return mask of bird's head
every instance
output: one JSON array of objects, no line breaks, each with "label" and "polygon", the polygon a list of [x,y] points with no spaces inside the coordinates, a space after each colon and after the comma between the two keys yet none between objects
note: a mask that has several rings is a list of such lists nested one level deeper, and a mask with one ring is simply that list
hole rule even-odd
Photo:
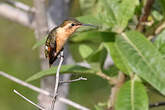
[{"label": "bird's head", "polygon": [[96,27],[96,26],[89,24],[84,24],[73,18],[68,18],[70,19],[64,20],[64,21],[60,26],[61,29],[62,27],[63,31],[64,31],[68,33],[68,34],[72,34],[73,33],[79,28],[83,26],[89,26],[97,28]]}]

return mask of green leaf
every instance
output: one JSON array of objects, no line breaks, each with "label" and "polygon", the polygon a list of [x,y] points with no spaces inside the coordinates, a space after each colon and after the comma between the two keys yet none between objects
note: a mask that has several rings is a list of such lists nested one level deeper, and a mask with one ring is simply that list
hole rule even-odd
[{"label": "green leaf", "polygon": [[79,42],[83,42],[86,41],[84,42],[89,41],[95,43],[100,43],[104,41],[107,42],[113,42],[114,41],[114,37],[115,33],[110,32],[106,32],[92,31],[85,31],[87,32],[79,33],[75,34],[70,40],[72,42],[81,43]]},{"label": "green leaf", "polygon": [[102,25],[101,24],[101,23],[98,19],[98,18],[92,15],[84,15],[86,16],[82,16],[76,17],[76,19],[83,23],[88,24],[92,24],[98,26]]},{"label": "green leaf", "polygon": [[118,44],[117,46],[115,42],[108,42],[110,43],[105,43],[104,42],[105,46],[109,52],[115,64],[120,70],[126,74],[128,74],[132,73],[132,71],[128,65],[128,61],[126,57],[124,56],[123,55],[118,46]]},{"label": "green leaf", "polygon": [[139,5],[139,0],[121,0],[123,1],[117,0],[103,0],[101,1],[100,2],[100,12],[98,14],[98,18],[103,22],[101,23],[105,25],[105,27],[107,26],[112,27],[115,32],[122,32],[127,25],[129,20],[133,17],[135,10],[136,6]]},{"label": "green leaf", "polygon": [[154,40],[154,45],[156,46],[160,53],[162,53],[162,54],[165,58],[165,30],[163,30],[156,38],[155,42]]},{"label": "green leaf", "polygon": [[165,94],[165,87],[164,83],[165,75],[165,62],[162,56],[159,52],[153,45],[153,44],[144,37],[141,33],[134,31],[129,31],[128,33],[127,31],[125,35],[123,32],[122,36],[117,37],[116,41],[116,45],[118,45],[119,49],[124,57],[127,58],[128,64],[128,65],[132,70],[134,72],[139,76],[141,77],[149,83],[155,88],[163,94]]},{"label": "green leaf", "polygon": [[79,48],[80,44],[78,43],[69,43],[69,51],[71,52],[73,59],[77,62],[82,62],[83,60],[83,59],[80,54],[79,52]]},{"label": "green leaf", "polygon": [[[96,71],[89,68],[87,68],[82,66],[76,65],[63,65],[60,70],[60,74],[68,73],[83,74],[95,74],[96,72]],[[55,67],[53,67],[47,70],[44,70],[35,74],[26,80],[27,82],[42,78],[43,77],[49,75],[55,75],[57,70],[57,66]]]},{"label": "green leaf", "polygon": [[117,32],[122,32],[123,30],[127,25],[129,20],[133,17],[135,10],[136,6],[139,5],[139,0],[122,0],[120,4],[116,14],[117,22],[117,27],[115,24],[115,30],[116,28]]},{"label": "green leaf", "polygon": [[45,37],[39,41],[35,43],[33,47],[32,46],[32,50],[33,50],[45,44],[47,37],[48,36]]},{"label": "green leaf", "polygon": [[83,44],[79,46],[79,49],[80,55],[83,56],[81,57],[85,59],[86,58],[93,52],[92,48],[88,47],[90,46]]},{"label": "green leaf", "polygon": [[126,82],[120,89],[118,95],[117,94],[117,99],[115,105],[115,110],[148,110],[148,98],[144,85],[140,82],[133,80]]},{"label": "green leaf", "polygon": [[97,70],[103,70],[104,63],[107,55],[107,50],[102,46],[104,45],[100,45],[100,47],[92,53],[86,58],[86,61],[90,64],[91,64],[92,67]]}]

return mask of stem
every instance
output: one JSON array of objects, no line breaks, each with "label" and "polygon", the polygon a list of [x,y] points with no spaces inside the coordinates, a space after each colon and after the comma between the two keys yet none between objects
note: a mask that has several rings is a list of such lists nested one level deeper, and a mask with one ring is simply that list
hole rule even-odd
[{"label": "stem", "polygon": [[142,12],[142,14],[136,27],[137,30],[141,32],[144,30],[144,23],[147,21],[148,17],[150,14],[152,6],[155,0],[147,0],[147,1]]},{"label": "stem", "polygon": [[25,100],[38,108],[42,110],[46,110],[40,106],[37,104],[36,104],[24,96],[20,93],[14,89],[13,92],[14,90],[14,94],[15,93],[21,97]]},{"label": "stem", "polygon": [[60,56],[60,62],[57,69],[56,76],[55,88],[53,96],[53,98],[51,106],[51,110],[54,110],[54,107],[57,95],[59,83],[59,79],[60,69],[64,59],[63,55],[63,51],[61,51]]}]

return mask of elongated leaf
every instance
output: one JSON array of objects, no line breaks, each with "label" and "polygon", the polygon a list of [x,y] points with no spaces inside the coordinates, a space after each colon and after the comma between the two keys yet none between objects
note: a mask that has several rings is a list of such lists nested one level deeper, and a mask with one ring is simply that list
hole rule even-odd
[{"label": "elongated leaf", "polygon": [[127,57],[128,64],[129,66],[132,70],[134,72],[145,80],[158,90],[163,94],[165,94],[165,87],[164,83],[165,75],[165,61],[162,56],[159,52],[153,45],[151,42],[146,39],[143,35],[138,32],[134,31],[128,31],[130,32],[126,32],[126,34],[122,34],[122,36],[116,38],[116,46],[117,44],[119,48],[122,53],[123,57],[124,55],[126,59]]},{"label": "elongated leaf", "polygon": [[[91,68],[82,67],[84,66],[74,65],[64,65],[61,67],[60,74],[68,73],[83,74],[95,74],[96,72],[96,71],[89,69]],[[57,66],[55,67],[53,67],[47,70],[44,70],[35,74],[26,80],[26,81],[30,82],[28,81],[31,81],[42,78],[44,76],[51,75],[55,75],[57,70]]]},{"label": "elongated leaf", "polygon": [[146,91],[144,85],[140,82],[138,82],[134,80],[130,81],[129,81],[124,84],[121,88],[118,94],[117,99],[115,105],[115,110],[148,110],[148,99]]}]

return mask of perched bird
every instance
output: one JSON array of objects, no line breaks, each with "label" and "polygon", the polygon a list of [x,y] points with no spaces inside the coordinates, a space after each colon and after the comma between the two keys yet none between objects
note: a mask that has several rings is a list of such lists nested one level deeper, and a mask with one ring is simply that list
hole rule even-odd
[{"label": "perched bird", "polygon": [[51,66],[57,58],[57,57],[63,49],[64,44],[65,44],[68,39],[76,30],[82,26],[91,26],[95,27],[94,25],[86,24],[84,24],[75,19],[71,18],[70,18],[66,20],[64,20],[62,24],[56,27],[49,32],[45,45],[45,55],[47,59],[48,57],[49,61],[49,66]]}]

